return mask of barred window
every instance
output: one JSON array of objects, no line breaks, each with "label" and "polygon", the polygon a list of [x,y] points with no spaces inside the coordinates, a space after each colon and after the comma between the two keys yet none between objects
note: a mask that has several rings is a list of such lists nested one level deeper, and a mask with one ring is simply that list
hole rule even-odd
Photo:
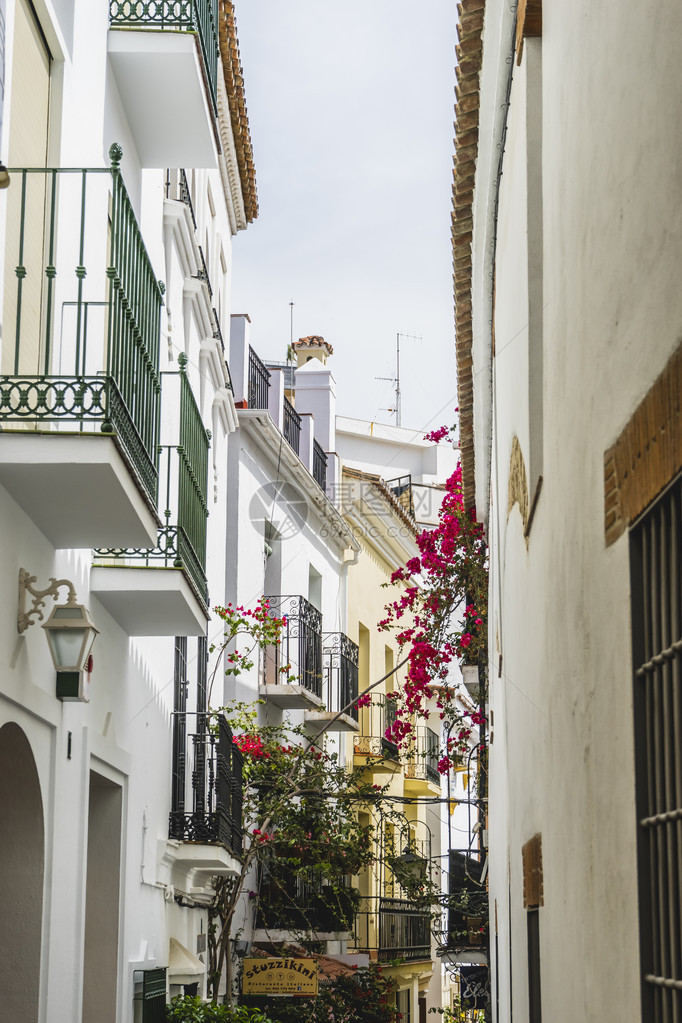
[{"label": "barred window", "polygon": [[682,1018],[682,933],[681,929],[682,857],[682,477],[674,483],[632,529],[630,536],[634,694],[636,792],[638,821],[638,863],[641,967],[642,973],[642,1018],[649,1023],[664,1023]]}]

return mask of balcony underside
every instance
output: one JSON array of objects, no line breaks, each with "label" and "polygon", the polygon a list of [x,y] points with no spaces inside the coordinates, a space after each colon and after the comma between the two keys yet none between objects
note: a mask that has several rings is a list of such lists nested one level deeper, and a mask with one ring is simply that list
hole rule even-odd
[{"label": "balcony underside", "polygon": [[303,932],[307,940],[320,942],[349,941],[353,933],[347,930],[331,931],[320,931],[303,928],[274,928],[257,927],[253,933],[253,942],[259,945],[280,945],[284,943],[299,944]]},{"label": "balcony underside", "polygon": [[159,521],[144,497],[127,463],[122,456],[113,438],[105,434],[87,434],[6,430],[0,434],[0,483],[56,548],[119,547],[143,546],[156,542]]},{"label": "balcony underside", "polygon": [[481,965],[488,965],[488,954],[482,949],[464,948],[450,949],[446,946],[438,951],[438,958],[448,965],[464,964]]},{"label": "balcony underside", "polygon": [[299,709],[308,710],[322,707],[322,699],[301,685],[289,684],[276,684],[268,685],[260,684],[259,689],[259,697],[267,700],[274,705],[284,709]]},{"label": "balcony underside", "polygon": [[328,726],[328,731],[333,732],[348,732],[357,733],[359,730],[359,723],[346,713],[338,715],[329,711],[307,711],[305,715],[305,723],[311,725],[317,726],[321,729]]},{"label": "balcony underside", "polygon": [[200,636],[206,633],[207,614],[181,568],[154,567],[125,565],[113,567],[94,565],[91,575],[91,591],[129,636]]},{"label": "balcony underside", "polygon": [[211,878],[215,876],[237,877],[241,870],[241,862],[221,845],[181,842],[174,840],[169,840],[163,849],[161,859],[162,865],[170,870],[170,881],[173,887],[189,895],[204,895],[210,886]]},{"label": "balcony underside", "polygon": [[115,79],[143,168],[179,167],[217,168],[217,154],[210,107],[203,76],[196,36],[192,32],[121,29],[111,28],[108,37],[108,52]]},{"label": "balcony underside", "polygon": [[411,792],[418,793],[427,790],[434,791],[440,789],[440,776],[434,777],[430,775],[412,776],[406,773],[404,779],[404,787],[406,792]]}]

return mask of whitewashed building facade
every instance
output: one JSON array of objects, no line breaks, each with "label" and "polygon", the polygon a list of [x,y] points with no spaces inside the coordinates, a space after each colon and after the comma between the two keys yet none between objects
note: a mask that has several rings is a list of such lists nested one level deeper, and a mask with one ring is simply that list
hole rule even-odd
[{"label": "whitewashed building facade", "polygon": [[679,214],[680,160],[678,141],[670,131],[682,98],[679,46],[682,13],[677,5],[566,2],[465,0],[460,4],[453,230],[460,423],[466,499],[485,524],[490,546],[489,682],[490,798],[489,816],[492,1015],[496,1021],[641,1020],[651,1023],[678,1017],[682,986],[680,904],[679,483],[682,455],[679,403],[682,233]]},{"label": "whitewashed building facade", "polygon": [[[11,178],[0,194],[2,364],[0,382],[0,587],[2,591],[0,658],[0,802],[4,824],[0,850],[3,1013],[27,1021],[115,1023],[161,1018],[167,995],[205,987],[206,898],[211,875],[236,871],[238,844],[211,845],[211,830],[220,826],[208,787],[191,783],[192,734],[200,733],[211,630],[209,603],[225,603],[228,449],[237,419],[222,337],[229,333],[231,238],[258,213],[232,3],[215,0],[175,5],[161,23],[163,4],[9,0],[6,4],[2,161]],[[91,655],[69,664],[74,641],[57,634],[68,672],[56,673],[40,623],[57,606],[62,623],[83,605],[98,631]]]}]

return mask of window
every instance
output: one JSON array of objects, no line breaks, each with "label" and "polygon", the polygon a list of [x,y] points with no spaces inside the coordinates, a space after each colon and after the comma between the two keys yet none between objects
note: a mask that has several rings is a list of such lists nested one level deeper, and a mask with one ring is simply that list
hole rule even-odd
[{"label": "window", "polygon": [[642,1018],[649,1023],[677,1019],[682,1011],[682,968],[680,891],[682,883],[682,658],[682,478],[678,479],[634,526],[630,534],[634,692],[636,802],[638,821],[638,858]]}]

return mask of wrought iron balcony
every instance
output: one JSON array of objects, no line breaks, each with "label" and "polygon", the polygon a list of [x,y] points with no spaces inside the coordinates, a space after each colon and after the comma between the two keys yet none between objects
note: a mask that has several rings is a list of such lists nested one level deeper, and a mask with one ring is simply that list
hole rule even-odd
[{"label": "wrought iron balcony", "polygon": [[285,396],[283,403],[283,432],[285,439],[295,452],[299,455],[301,426],[301,418],[297,413],[290,401]]},{"label": "wrought iron balcony", "polygon": [[359,713],[358,708],[354,702],[358,696],[358,681],[359,647],[343,633],[326,633],[323,638],[323,673],[324,683],[323,698],[328,711],[336,714],[351,703],[353,705],[345,712],[357,722]]},{"label": "wrought iron balcony", "polygon": [[271,931],[275,930],[300,933],[335,934],[353,931],[358,901],[358,893],[351,885],[351,879],[347,876],[338,879],[334,887],[327,885],[323,872],[312,869],[292,878],[290,871],[278,866],[276,861],[271,865],[264,865],[261,872],[256,920],[256,927]]},{"label": "wrought iron balcony", "polygon": [[218,23],[218,0],[110,0],[110,25],[114,28],[191,33],[197,36],[200,52],[214,115],[217,111],[217,78],[219,62]]},{"label": "wrought iron balcony", "polygon": [[[179,431],[176,444],[160,446],[161,492],[160,497],[165,523],[159,531],[156,546],[123,549],[99,548],[94,553],[94,565],[100,568],[144,567],[182,570],[200,603],[204,613],[194,617],[198,619],[196,628],[186,622],[186,616],[176,621],[169,605],[171,594],[168,578],[159,579],[165,624],[154,621],[153,631],[147,633],[149,615],[156,616],[157,608],[144,606],[151,595],[149,582],[137,593],[127,591],[125,606],[119,607],[122,592],[119,578],[94,573],[93,587],[99,598],[117,619],[133,634],[176,635],[202,634],[205,628],[205,614],[208,604],[206,560],[208,462],[209,440],[185,372],[186,356],[180,354],[180,373],[163,373],[164,393],[173,407],[180,406]],[[181,615],[185,609],[180,602],[178,610]]]},{"label": "wrought iron balcony", "polygon": [[248,381],[248,408],[268,409],[268,401],[270,373],[253,349],[249,346]]},{"label": "wrought iron balcony", "polygon": [[[357,731],[359,711],[355,702],[358,695],[358,678],[359,648],[344,633],[323,633],[322,644],[322,663],[323,679],[322,698],[326,709],[306,712],[306,721],[328,726],[331,731]],[[344,713],[340,713],[345,707],[349,707]]]},{"label": "wrought iron balcony", "polygon": [[410,474],[385,481],[386,485],[392,492],[405,512],[413,518],[415,513],[414,510],[413,491],[411,475]]},{"label": "wrought iron balcony", "polygon": [[362,903],[357,918],[354,942],[348,945],[349,953],[376,953],[378,960],[383,962],[396,959],[413,960],[428,960],[431,956],[431,942],[430,913],[416,909],[414,903],[405,899],[377,898],[365,898]]},{"label": "wrought iron balcony", "polygon": [[488,922],[489,917],[488,894],[485,883],[481,881],[483,868],[482,861],[466,852],[450,850],[450,866],[447,903],[448,915],[446,948],[451,951],[455,951],[470,948],[482,948],[487,946]]},{"label": "wrought iron balcony", "polygon": [[313,444],[313,477],[323,491],[326,491],[327,455],[318,442],[314,439]]},{"label": "wrought iron balcony", "polygon": [[121,147],[111,146],[112,168],[78,169],[11,169],[12,189],[8,191],[5,252],[6,280],[3,308],[2,374],[0,378],[0,427],[4,432],[61,435],[111,436],[151,507],[156,505],[160,401],[159,354],[162,287],[156,279],[120,171]]},{"label": "wrought iron balcony", "polygon": [[241,857],[243,846],[242,805],[243,796],[242,754],[234,743],[231,730],[224,716],[217,717],[217,731],[208,730],[205,715],[198,715],[199,731],[187,734],[187,714],[175,713],[173,720],[173,751],[171,809],[169,820],[169,838],[187,842],[223,844],[235,857]]},{"label": "wrought iron balcony", "polygon": [[197,225],[188,178],[185,169],[175,169],[166,168],[165,193],[165,198],[184,203],[187,207],[190,213],[193,225],[196,231]]},{"label": "wrought iron balcony", "polygon": [[354,737],[354,754],[359,755],[367,755],[377,757],[384,757],[394,760],[399,760],[399,753],[397,744],[386,736],[386,732],[392,725],[396,719],[396,705],[395,700],[389,700],[385,695],[374,695],[370,705],[361,709],[359,721],[360,725],[360,733]]},{"label": "wrought iron balcony", "polygon": [[407,757],[407,762],[404,769],[406,779],[428,781],[436,785],[440,785],[440,774],[438,770],[438,765],[440,748],[439,737],[433,730],[426,727],[417,726]]},{"label": "wrought iron balcony", "polygon": [[312,703],[320,707],[322,700],[322,613],[302,596],[267,596],[271,617],[284,618],[285,622],[281,636],[281,644],[266,647],[262,652],[261,667],[261,685],[266,686],[266,693],[278,706],[308,706]]}]

